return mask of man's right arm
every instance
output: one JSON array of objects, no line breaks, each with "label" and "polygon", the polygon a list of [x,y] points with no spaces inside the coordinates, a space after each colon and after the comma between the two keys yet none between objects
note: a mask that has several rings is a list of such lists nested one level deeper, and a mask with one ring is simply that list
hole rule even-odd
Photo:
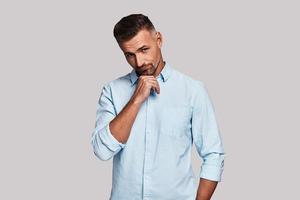
[{"label": "man's right arm", "polygon": [[93,147],[94,152],[97,157],[102,160],[108,160],[116,154],[123,148],[125,147],[128,138],[132,127],[140,107],[144,101],[150,94],[151,88],[155,89],[158,94],[159,92],[159,86],[157,80],[152,76],[141,76],[138,81],[136,89],[133,95],[129,101],[120,112],[117,116],[114,109],[113,102],[111,96],[111,91],[109,85],[104,86],[98,104],[97,114],[96,121],[95,130],[93,134],[91,143]]},{"label": "man's right arm", "polygon": [[136,101],[132,98],[131,98],[128,103],[127,103],[119,114],[109,123],[109,127],[112,135],[121,143],[126,143],[128,138],[130,134],[130,132],[136,117],[141,105],[141,103]]}]

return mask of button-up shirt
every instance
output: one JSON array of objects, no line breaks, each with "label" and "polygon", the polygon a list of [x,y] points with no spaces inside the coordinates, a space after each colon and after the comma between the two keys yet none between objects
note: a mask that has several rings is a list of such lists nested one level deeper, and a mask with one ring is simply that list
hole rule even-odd
[{"label": "button-up shirt", "polygon": [[[203,81],[196,80],[174,68],[166,61],[160,74],[156,77],[160,87],[160,95],[153,90],[150,95],[142,104],[131,129],[130,134],[126,143],[119,142],[112,134],[109,127],[109,123],[118,114],[131,98],[137,85],[138,77],[134,69],[129,73],[103,85],[98,103],[95,128],[92,134],[91,143],[95,156],[104,161],[113,158],[113,174],[110,198],[112,200],[195,200],[199,177],[215,181],[221,181],[224,164],[224,150],[213,106]],[[203,160],[199,174],[195,175],[192,168],[191,154],[194,143],[198,154]]]}]

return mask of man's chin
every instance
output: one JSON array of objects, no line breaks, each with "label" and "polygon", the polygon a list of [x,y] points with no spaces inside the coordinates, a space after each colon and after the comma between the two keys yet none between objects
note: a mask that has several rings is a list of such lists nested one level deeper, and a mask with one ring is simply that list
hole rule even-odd
[{"label": "man's chin", "polygon": [[145,71],[147,72],[143,72],[142,75],[148,75],[149,76],[154,74],[150,71],[151,72]]},{"label": "man's chin", "polygon": [[151,76],[149,75],[154,75],[155,71],[155,69],[151,68],[149,69],[144,71],[139,74],[142,75],[146,75]]}]

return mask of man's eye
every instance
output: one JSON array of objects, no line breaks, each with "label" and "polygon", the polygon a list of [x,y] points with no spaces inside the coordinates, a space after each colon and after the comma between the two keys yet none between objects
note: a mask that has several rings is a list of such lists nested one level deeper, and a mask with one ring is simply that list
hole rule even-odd
[{"label": "man's eye", "polygon": [[130,54],[126,54],[127,59],[128,58],[132,57],[132,55]]},{"label": "man's eye", "polygon": [[150,48],[145,48],[141,50],[143,51],[141,52],[148,52],[146,51]]}]

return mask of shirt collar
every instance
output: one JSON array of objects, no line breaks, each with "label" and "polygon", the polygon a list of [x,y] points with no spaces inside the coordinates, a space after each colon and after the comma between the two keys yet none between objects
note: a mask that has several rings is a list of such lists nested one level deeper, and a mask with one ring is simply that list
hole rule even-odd
[{"label": "shirt collar", "polygon": [[[167,63],[169,62],[164,61],[165,64],[163,68],[158,76],[162,78],[163,82],[166,82],[171,75],[173,70],[171,66]],[[138,77],[135,70],[133,68],[130,74],[131,83],[132,87],[136,82],[138,78]]]}]

